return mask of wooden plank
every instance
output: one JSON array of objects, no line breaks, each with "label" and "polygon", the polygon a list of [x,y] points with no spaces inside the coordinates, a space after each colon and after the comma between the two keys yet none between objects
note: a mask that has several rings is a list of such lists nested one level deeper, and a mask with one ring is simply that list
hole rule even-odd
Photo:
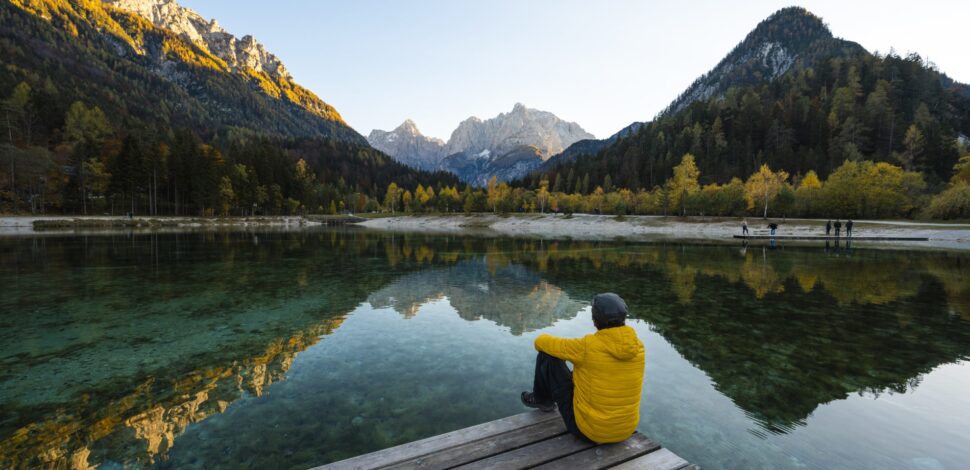
[{"label": "wooden plank", "polygon": [[561,420],[560,413],[533,411],[520,414],[435,436],[345,460],[312,468],[317,470],[369,469],[392,465],[473,441],[482,439],[508,432],[512,430],[552,420]]},{"label": "wooden plank", "polygon": [[387,467],[391,469],[434,469],[451,467],[471,462],[562,435],[567,432],[561,419],[556,419],[517,429],[499,435],[477,440]]},{"label": "wooden plank", "polygon": [[599,469],[609,467],[648,453],[657,450],[660,446],[640,433],[636,433],[628,439],[620,443],[602,445],[578,452],[550,462],[536,468],[543,469]]},{"label": "wooden plank", "polygon": [[768,240],[772,239],[781,240],[814,240],[823,241],[827,240],[832,241],[928,241],[929,237],[904,237],[882,236],[857,236],[849,237],[841,236],[837,237],[833,236],[809,236],[787,235],[778,235],[774,236],[768,235],[733,235],[734,239],[757,240]]},{"label": "wooden plank", "polygon": [[686,467],[689,463],[666,448],[660,448],[660,449],[610,468],[616,470],[678,470]]},{"label": "wooden plank", "polygon": [[547,462],[578,452],[588,449],[596,445],[587,441],[581,440],[568,433],[560,436],[496,455],[483,460],[479,460],[457,468],[462,470],[502,468],[525,468]]}]

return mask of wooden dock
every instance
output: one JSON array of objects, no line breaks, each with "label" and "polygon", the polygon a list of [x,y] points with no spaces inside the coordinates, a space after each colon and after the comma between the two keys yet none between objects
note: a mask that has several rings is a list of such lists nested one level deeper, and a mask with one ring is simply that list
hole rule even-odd
[{"label": "wooden dock", "polygon": [[694,466],[638,432],[625,441],[617,444],[596,445],[576,438],[567,432],[558,412],[533,411],[489,422],[314,468],[314,470],[375,469],[519,469],[530,468],[553,469],[605,469],[698,470]]},{"label": "wooden dock", "polygon": [[788,235],[734,235],[733,238],[747,240],[796,240],[819,241],[929,241],[928,237],[896,237],[874,236],[858,236],[848,237],[842,236],[838,237],[832,236],[810,236]]}]

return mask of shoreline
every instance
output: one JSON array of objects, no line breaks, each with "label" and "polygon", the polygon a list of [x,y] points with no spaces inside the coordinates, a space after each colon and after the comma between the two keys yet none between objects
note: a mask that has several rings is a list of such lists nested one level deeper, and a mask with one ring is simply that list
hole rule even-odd
[{"label": "shoreline", "polygon": [[287,230],[326,225],[334,225],[358,222],[365,219],[349,216],[269,216],[223,217],[163,216],[138,216],[129,218],[125,216],[0,216],[0,236],[72,233],[98,233],[122,231],[175,231],[187,229],[277,228]]},{"label": "shoreline", "polygon": [[[689,241],[735,243],[734,235],[740,235],[741,218],[721,217],[627,216],[580,214],[480,214],[417,214],[364,218],[353,216],[269,216],[239,217],[145,216],[129,218],[122,216],[0,216],[0,236],[58,234],[94,234],[124,231],[155,232],[173,232],[185,230],[257,229],[301,230],[328,225],[353,225],[369,230],[400,233],[516,237],[597,241],[621,240],[646,242],[669,241]],[[856,220],[853,235],[861,237],[925,237],[929,241],[857,241],[869,247],[970,250],[970,224],[951,224],[935,222]],[[779,224],[777,236],[824,236],[824,219],[768,219]],[[747,218],[752,234],[767,234],[767,221],[760,218]],[[780,237],[779,242],[793,243]]]},{"label": "shoreline", "polygon": [[[472,234],[537,237],[554,239],[652,241],[677,240],[737,242],[732,236],[741,234],[741,218],[701,217],[688,218],[655,216],[623,216],[576,214],[570,216],[546,214],[511,215],[478,214],[474,215],[414,215],[387,217],[367,220],[356,225],[380,231],[459,235]],[[970,250],[970,224],[952,224],[863,220],[855,222],[853,235],[872,237],[926,237],[929,241],[873,242],[859,241],[868,246]],[[780,225],[777,236],[823,236],[825,220],[811,219],[768,219]],[[753,235],[763,230],[767,235],[766,220],[749,218],[748,223]]]}]

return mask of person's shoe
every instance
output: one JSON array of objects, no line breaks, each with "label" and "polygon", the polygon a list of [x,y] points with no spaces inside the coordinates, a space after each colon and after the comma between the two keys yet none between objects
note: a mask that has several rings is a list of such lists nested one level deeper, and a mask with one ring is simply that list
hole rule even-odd
[{"label": "person's shoe", "polygon": [[532,408],[536,408],[544,412],[550,412],[555,410],[555,402],[541,402],[537,401],[533,393],[523,391],[520,396],[521,402],[526,406]]}]

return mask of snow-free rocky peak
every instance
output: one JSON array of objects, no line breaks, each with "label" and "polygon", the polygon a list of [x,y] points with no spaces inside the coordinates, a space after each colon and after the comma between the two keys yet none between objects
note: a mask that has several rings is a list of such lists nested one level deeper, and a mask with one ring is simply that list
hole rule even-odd
[{"label": "snow-free rocky peak", "polygon": [[101,0],[106,4],[135,13],[149,21],[157,27],[167,29],[202,48],[225,62],[234,71],[250,69],[260,72],[264,72],[275,79],[288,80],[292,78],[283,63],[250,35],[238,38],[227,32],[214,20],[207,20],[196,12],[180,5],[174,0]]},{"label": "snow-free rocky peak", "polygon": [[367,139],[371,145],[401,162],[418,168],[453,172],[466,182],[484,184],[492,175],[504,180],[519,178],[536,168],[545,160],[579,140],[592,139],[593,135],[588,133],[575,123],[565,121],[549,112],[532,109],[520,103],[516,103],[511,111],[486,120],[470,117],[461,122],[452,134],[447,143],[421,135],[413,121],[407,120],[392,132],[374,130]]},{"label": "snow-free rocky peak", "polygon": [[552,113],[528,108],[520,103],[516,103],[511,112],[500,114],[496,117],[484,121],[474,117],[464,120],[452,134],[445,148],[445,154],[450,155],[461,152],[473,155],[479,155],[487,149],[491,155],[500,155],[522,146],[534,146],[538,148],[544,160],[561,151],[576,141],[594,137],[575,123],[564,121]]},{"label": "snow-free rocky peak", "polygon": [[443,152],[444,142],[440,139],[427,137],[422,134],[415,123],[411,119],[407,119],[392,131],[373,130],[367,138],[371,146],[389,155],[396,160],[411,167],[426,170],[437,170],[441,161],[444,156]]},{"label": "snow-free rocky peak", "polygon": [[666,113],[676,113],[693,102],[723,95],[729,88],[769,82],[783,75],[795,65],[811,66],[818,57],[825,57],[835,51],[848,55],[866,52],[859,44],[834,37],[822,19],[802,7],[788,7],[778,11],[760,23],[753,31],[710,71],[698,79],[667,108]]}]

